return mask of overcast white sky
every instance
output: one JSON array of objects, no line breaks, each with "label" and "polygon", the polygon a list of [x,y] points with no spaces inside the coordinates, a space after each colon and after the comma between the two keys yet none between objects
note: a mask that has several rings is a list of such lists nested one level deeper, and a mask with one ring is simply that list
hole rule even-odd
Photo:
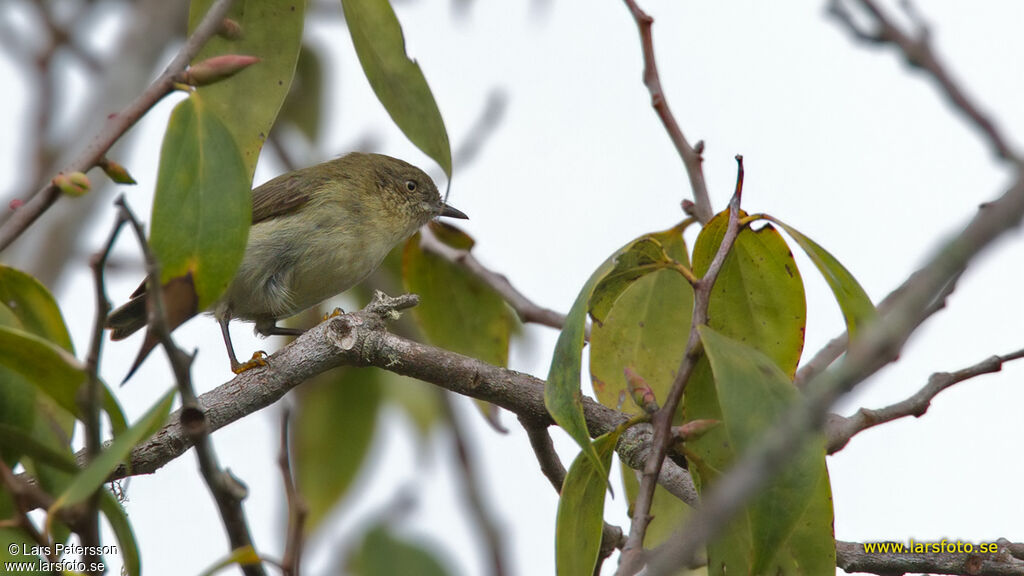
[{"label": "overcast white sky", "polygon": [[[706,140],[705,171],[716,209],[722,209],[732,189],[737,152],[746,157],[745,209],[771,213],[817,240],[848,266],[876,302],[885,296],[985,202],[1000,194],[1010,175],[996,164],[979,136],[948,108],[930,82],[907,70],[891,51],[858,46],[824,14],[823,2],[690,2],[649,0],[641,4],[655,19],[655,43],[666,96],[690,140]],[[615,248],[642,233],[667,228],[682,218],[678,202],[690,194],[684,169],[648,102],[635,24],[621,1],[566,0],[537,8],[534,2],[475,2],[466,17],[454,18],[446,2],[404,2],[396,7],[412,55],[423,67],[457,148],[494,88],[508,92],[508,108],[502,124],[473,164],[456,172],[450,202],[472,217],[464,226],[477,238],[477,256],[542,305],[566,311],[592,270]],[[1011,364],[1001,373],[964,383],[940,395],[926,416],[870,430],[829,461],[834,493],[836,538],[855,541],[960,539],[978,544],[1001,537],[1024,542],[1024,502],[1017,495],[1024,471],[1019,457],[1024,366]],[[968,271],[947,307],[914,336],[899,363],[882,371],[841,404],[842,411],[882,406],[912,395],[934,371],[961,369],[988,356],[1024,348],[1024,311],[1020,305],[1022,236],[1014,231]],[[310,568],[326,565],[355,523],[393,498],[398,487],[412,482],[423,490],[408,530],[440,544],[456,574],[481,574],[484,564],[463,514],[445,450],[436,449],[423,468],[403,417],[394,412],[382,421],[375,468],[361,478],[363,499],[334,515],[343,532],[312,542]],[[921,3],[939,52],[964,84],[1018,144],[1024,132],[1024,39],[1019,32],[1024,4],[1012,1],[973,3],[948,0]],[[128,505],[148,574],[196,574],[225,553],[228,544],[190,452],[154,475],[131,480]],[[499,437],[477,419],[468,400],[458,404],[471,424],[489,495],[509,542],[514,574],[553,574],[553,532],[556,496],[539,471],[525,436],[507,416],[512,434]],[[322,157],[336,156],[368,132],[382,136],[381,151],[427,167],[431,165],[391,124],[364,81],[343,24],[322,21],[307,29],[315,44],[335,57],[329,78],[339,86],[328,103]],[[280,481],[275,467],[277,406],[218,432],[214,437],[222,462],[251,487],[246,508],[259,548],[277,554],[283,547]],[[0,193],[9,194],[17,173],[27,93],[24,80],[3,54],[0,58]],[[138,214],[148,215],[160,139],[173,102],[167,101],[137,127],[139,147],[124,162],[140,182],[128,198]],[[205,316],[178,330],[179,341],[201,349],[194,372],[203,391],[230,378],[215,322]],[[828,290],[807,260],[797,256],[808,290],[808,355],[842,330],[842,320]],[[85,260],[58,295],[79,350],[86,350],[93,298]],[[130,385],[118,392],[131,417],[138,416],[170,383],[163,355],[153,355]],[[556,331],[529,325],[525,341],[513,343],[512,368],[545,377]],[[138,345],[131,341],[108,346],[104,377],[119,383]],[[607,521],[628,527],[621,488],[608,507]],[[110,210],[89,237],[90,250],[99,246],[113,218]],[[237,351],[263,347],[242,327],[235,330]],[[139,279],[124,277],[109,288],[120,301]],[[556,443],[567,465],[576,452],[570,440],[556,432]],[[258,183],[278,174],[282,168],[265,161],[256,172]]]}]

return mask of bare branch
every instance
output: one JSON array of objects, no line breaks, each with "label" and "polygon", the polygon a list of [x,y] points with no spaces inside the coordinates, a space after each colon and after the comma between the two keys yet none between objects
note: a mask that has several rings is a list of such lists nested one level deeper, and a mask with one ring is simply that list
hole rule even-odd
[{"label": "bare branch", "polygon": [[296,487],[291,468],[289,430],[290,412],[287,408],[282,412],[280,428],[280,442],[278,458],[278,463],[284,484],[288,513],[288,519],[285,551],[281,563],[282,573],[286,576],[299,576],[301,572],[301,562],[304,539],[304,526],[308,512],[308,506]]},{"label": "bare branch", "polygon": [[926,413],[934,397],[950,386],[977,376],[1001,371],[1004,363],[1024,357],[1024,349],[1002,356],[992,356],[976,364],[952,373],[942,372],[932,374],[925,386],[909,398],[880,409],[861,408],[853,416],[847,417],[831,414],[827,423],[828,453],[834,453],[842,449],[853,436],[869,428],[908,416],[920,417]]},{"label": "bare branch", "polygon": [[640,8],[634,0],[624,0],[636,22],[640,37],[644,62],[643,80],[650,93],[652,105],[659,117],[682,160],[689,178],[694,197],[693,216],[702,223],[710,222],[713,212],[702,170],[703,156],[703,143],[699,141],[696,147],[690,145],[672,113],[662,88],[654,52],[652,30],[653,19]]},{"label": "bare branch", "polygon": [[720,271],[741,229],[739,216],[744,173],[742,156],[737,155],[738,171],[736,188],[729,206],[729,217],[725,233],[717,251],[706,273],[694,286],[694,305],[690,331],[686,350],[669,393],[662,406],[653,416],[654,439],[640,482],[640,486],[633,508],[629,538],[623,550],[617,574],[628,575],[637,573],[644,566],[643,540],[651,518],[650,513],[657,481],[672,437],[671,430],[673,420],[689,379],[702,353],[702,347],[698,328],[706,324],[711,293]]},{"label": "bare branch", "polygon": [[[177,420],[195,447],[201,473],[216,503],[233,551],[244,547],[254,548],[253,541],[241,503],[247,494],[247,488],[229,471],[221,468],[215,451],[209,439],[210,430],[204,409],[195,394],[191,379],[190,368],[194,356],[187,354],[174,343],[167,322],[160,283],[160,272],[159,265],[146,240],[142,227],[121,196],[116,202],[121,214],[130,224],[145,256],[149,296],[148,323],[150,329],[156,332],[172,366],[183,407],[177,412]],[[261,563],[241,565],[243,572],[248,576],[265,576],[266,572]]]},{"label": "bare branch", "polygon": [[453,248],[439,241],[430,229],[426,226],[421,229],[421,247],[465,268],[497,292],[516,312],[521,321],[525,323],[531,322],[559,329],[563,327],[565,320],[565,315],[553,310],[537,305],[515,288],[504,275],[492,271],[479,262],[470,251]]},{"label": "bare branch", "polygon": [[[85,172],[96,166],[118,139],[122,136],[153,106],[173,90],[176,79],[211,36],[216,33],[233,0],[217,0],[186,43],[160,76],[137,98],[120,112],[109,116],[103,128],[81,154],[64,169],[61,173]],[[24,199],[21,204],[0,227],[0,252],[16,239],[40,216],[55,203],[60,196],[60,191],[51,182]]]},{"label": "bare branch", "polygon": [[917,23],[917,30],[910,32],[904,31],[891,20],[873,0],[849,0],[859,5],[873,24],[873,30],[867,30],[856,23],[853,16],[844,4],[845,0],[830,0],[829,11],[857,40],[878,44],[892,44],[898,48],[909,65],[923,71],[935,81],[948,101],[979,130],[999,158],[1018,164],[1022,161],[992,119],[967,95],[965,90],[957,83],[932,49],[929,31],[915,11],[910,11],[909,16]]},{"label": "bare branch", "polygon": [[[532,447],[542,471],[556,491],[560,494],[567,472],[554,449],[551,437],[548,432],[546,423],[539,424],[520,418],[521,423],[526,431]],[[621,528],[604,522],[602,529],[602,538],[595,573],[599,573],[601,564],[616,549],[622,548],[625,544],[625,536]]]},{"label": "bare branch", "polygon": [[472,516],[482,535],[490,560],[491,575],[500,576],[507,574],[506,567],[507,563],[503,538],[480,487],[478,471],[469,453],[469,449],[462,423],[452,405],[452,399],[449,393],[442,393],[442,407],[447,417],[455,451],[464,494]]}]

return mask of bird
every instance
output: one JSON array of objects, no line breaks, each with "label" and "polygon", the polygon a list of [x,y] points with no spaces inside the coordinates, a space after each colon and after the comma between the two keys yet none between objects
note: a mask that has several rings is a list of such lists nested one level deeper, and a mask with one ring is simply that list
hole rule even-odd
[{"label": "bird", "polygon": [[[307,309],[360,283],[378,267],[388,253],[429,221],[440,216],[463,219],[468,216],[443,201],[433,180],[418,167],[387,155],[354,152],[323,163],[285,173],[252,190],[252,221],[242,262],[221,297],[206,310],[218,321],[234,374],[266,364],[265,353],[257,351],[248,362],[238,362],[227,327],[233,318],[255,323],[255,332],[263,336],[301,334],[303,330],[277,326],[277,321]],[[111,312],[106,323],[113,341],[121,340],[146,327],[146,337],[124,381],[128,381],[160,340],[154,329],[148,325],[148,284],[145,279],[125,304]],[[161,287],[168,330],[172,331],[199,312],[190,274],[169,281]]]}]

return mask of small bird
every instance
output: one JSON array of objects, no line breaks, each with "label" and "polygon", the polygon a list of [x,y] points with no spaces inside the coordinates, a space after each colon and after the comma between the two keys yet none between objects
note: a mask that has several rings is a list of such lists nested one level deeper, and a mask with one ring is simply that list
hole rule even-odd
[{"label": "small bird", "polygon": [[[464,213],[444,203],[432,179],[418,168],[396,158],[378,154],[351,153],[340,158],[282,175],[252,190],[252,224],[242,262],[224,294],[207,310],[218,320],[234,373],[267,363],[262,352],[255,353],[250,361],[240,363],[235,356],[228,328],[231,318],[255,322],[255,331],[264,336],[302,334],[302,330],[276,326],[276,321],[300,312],[350,288],[369,276],[395,246],[409,238],[416,230],[437,216],[468,219]],[[111,340],[122,340],[147,325],[147,284],[145,280],[127,302],[110,314],[106,326],[112,330]],[[173,330],[199,312],[190,276],[169,281],[162,289],[169,330]],[[149,328],[144,343],[124,381],[129,379],[159,341],[154,331]]]}]

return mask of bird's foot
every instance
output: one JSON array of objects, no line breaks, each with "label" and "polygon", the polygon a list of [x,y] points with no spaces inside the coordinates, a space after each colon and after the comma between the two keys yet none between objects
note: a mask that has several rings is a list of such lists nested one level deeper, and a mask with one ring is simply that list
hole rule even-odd
[{"label": "bird's foot", "polygon": [[236,374],[240,374],[251,369],[269,365],[266,352],[262,351],[255,351],[250,360],[241,363],[237,363],[232,366],[232,371]]},{"label": "bird's foot", "polygon": [[322,317],[321,322],[323,322],[335,317],[339,316],[345,313],[340,307],[336,307],[332,312],[326,314]]}]

